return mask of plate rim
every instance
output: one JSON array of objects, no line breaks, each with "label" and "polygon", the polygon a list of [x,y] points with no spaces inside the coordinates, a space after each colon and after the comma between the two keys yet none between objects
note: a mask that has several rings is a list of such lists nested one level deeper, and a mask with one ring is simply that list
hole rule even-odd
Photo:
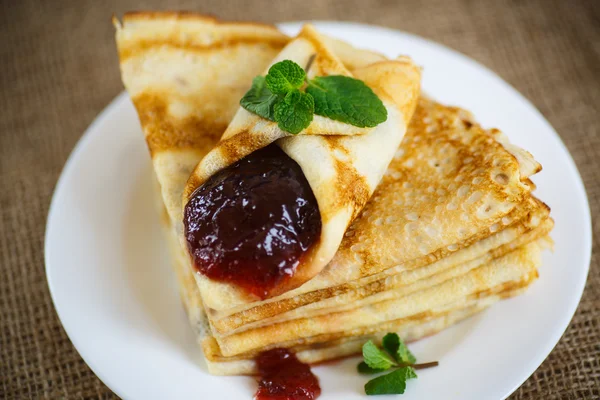
[{"label": "plate rim", "polygon": [[[537,352],[539,356],[527,364],[535,365],[531,371],[523,374],[523,378],[518,382],[501,398],[505,399],[517,390],[540,366],[559,342],[570,324],[581,301],[589,273],[592,253],[592,221],[589,201],[583,180],[575,162],[570,152],[560,136],[545,117],[530,100],[517,90],[514,86],[483,64],[456,50],[427,38],[406,31],[371,24],[348,21],[316,20],[294,21],[275,24],[281,30],[297,30],[303,23],[312,23],[318,27],[331,27],[335,29],[363,30],[367,29],[383,35],[402,35],[413,40],[442,51],[448,52],[474,67],[484,72],[488,77],[501,82],[515,96],[528,105],[531,109],[552,133],[565,154],[570,172],[577,178],[573,182],[582,196],[585,204],[583,214],[587,222],[582,240],[582,246],[585,251],[585,271],[577,287],[572,288],[572,297],[568,308],[569,312],[563,314],[558,324],[561,328],[553,330],[543,349]],[[109,379],[95,363],[91,357],[87,357],[79,350],[83,347],[75,336],[65,325],[64,313],[56,298],[56,290],[52,275],[50,237],[51,227],[56,214],[58,194],[63,191],[67,178],[88,142],[92,139],[94,131],[117,109],[127,101],[127,91],[122,91],[97,115],[81,136],[71,151],[61,171],[53,192],[46,220],[44,239],[44,255],[45,271],[52,302],[64,330],[79,355],[99,379],[112,391],[120,397],[124,399],[124,394],[117,386],[108,384]]]}]

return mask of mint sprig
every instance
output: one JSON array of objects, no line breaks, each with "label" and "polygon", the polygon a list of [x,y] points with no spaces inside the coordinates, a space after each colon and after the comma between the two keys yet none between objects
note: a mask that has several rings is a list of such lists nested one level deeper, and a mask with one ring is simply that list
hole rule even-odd
[{"label": "mint sprig", "polygon": [[357,369],[360,374],[376,374],[394,368],[394,371],[375,378],[367,382],[365,386],[365,393],[368,395],[385,394],[403,394],[406,388],[406,381],[417,377],[414,369],[422,369],[437,366],[438,362],[433,362],[421,364],[416,364],[416,358],[396,333],[387,333],[382,340],[383,349],[379,348],[370,340],[363,345],[363,357],[364,361],[358,364]]},{"label": "mint sprig", "polygon": [[[315,114],[359,127],[373,127],[387,120],[387,111],[381,100],[377,96],[364,82],[350,77],[337,75],[307,79],[305,70],[298,64],[290,60],[284,60],[272,65],[265,77],[257,76],[253,81],[252,86],[240,101],[240,105],[247,110],[261,117],[278,123],[279,128],[295,135],[310,125]],[[305,85],[307,90],[302,90]]]}]

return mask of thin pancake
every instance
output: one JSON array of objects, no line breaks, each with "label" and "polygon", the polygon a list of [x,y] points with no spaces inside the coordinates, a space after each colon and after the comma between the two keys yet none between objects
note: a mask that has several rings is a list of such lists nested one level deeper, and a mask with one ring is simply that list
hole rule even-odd
[{"label": "thin pancake", "polygon": [[[198,161],[218,141],[220,116],[233,115],[239,98],[247,87],[227,86],[228,82],[212,79],[227,67],[233,68],[241,65],[228,62],[236,57],[240,60],[251,53],[251,61],[261,62],[253,53],[258,50],[266,66],[270,59],[269,52],[276,53],[289,40],[273,27],[248,24],[224,24],[196,15],[185,16],[178,13],[143,13],[126,15],[123,26],[118,26],[117,40],[119,45],[124,83],[131,94],[139,114],[162,188],[163,198],[172,221],[180,223],[181,208],[171,200],[179,199],[188,175]],[[425,138],[429,140],[452,142],[449,151],[454,163],[470,164],[488,148],[470,138],[463,140],[464,131],[481,129],[466,112],[423,100],[419,114],[422,118],[413,119],[413,126],[418,124],[429,133],[442,134],[437,138]],[[540,169],[529,154],[509,144],[496,130],[484,132],[490,138],[491,164],[483,157],[483,168],[489,168],[473,176],[472,185],[477,185],[478,179],[495,181],[506,188],[505,194],[526,198],[533,187],[528,177]],[[202,307],[202,303],[189,262],[182,262],[183,268],[176,268],[180,277],[180,289],[193,326],[197,332],[202,332],[203,343],[216,342],[211,336]],[[305,344],[302,351],[311,351],[312,362],[332,358],[337,350],[338,357],[357,350],[345,351],[340,347],[327,349],[327,344],[348,345],[354,337],[364,337],[365,332],[348,331],[348,338],[329,336],[315,337],[315,344]],[[438,186],[443,189],[455,190],[457,195],[465,191],[463,184],[469,182],[460,169],[464,166],[451,163],[454,177],[445,177]],[[351,243],[375,248],[360,239],[361,229],[372,224],[375,230],[377,218],[381,215],[383,226],[395,215],[374,214],[378,211],[376,206],[369,215],[363,212],[364,227],[357,223],[353,231],[360,241]],[[426,171],[418,164],[419,145],[411,142],[409,150],[416,158],[412,164],[389,170],[387,178],[399,181],[402,168],[409,176],[417,170]],[[204,80],[209,81],[207,86],[219,81],[225,94],[208,102],[201,102],[209,92],[197,89],[205,84]],[[219,361],[209,361],[223,367],[211,368],[212,373],[242,373],[242,370],[224,361],[225,357],[221,353]],[[420,201],[421,196],[437,197],[437,183],[431,191],[413,187],[416,193],[400,200]],[[500,218],[504,208],[494,215],[496,222],[486,227],[491,231],[505,226],[504,219],[511,215],[512,211]],[[446,198],[438,201],[440,207],[461,206],[444,194]],[[379,267],[370,265],[364,271],[360,270],[357,276],[368,276]],[[172,75],[173,71],[191,73],[192,81],[176,79],[186,75]],[[451,254],[453,250],[433,254],[431,262]],[[512,165],[517,165],[518,174],[504,176],[503,167],[513,171]],[[360,67],[360,59],[343,63],[349,68]],[[321,293],[318,289],[316,299],[306,300],[305,305],[317,301]],[[444,148],[428,142],[443,155]],[[226,304],[222,315],[229,314],[231,306]],[[384,324],[371,327],[375,330],[386,329]],[[512,161],[506,161],[502,154],[512,155]],[[377,253],[373,259],[388,260]],[[382,270],[395,266],[383,263]],[[378,55],[371,54],[367,58],[377,59]],[[203,73],[193,74],[201,67]],[[523,203],[510,200],[511,205]],[[174,246],[182,252],[175,239]],[[244,63],[244,73],[250,70]],[[290,309],[302,306],[295,303]],[[422,223],[419,215],[415,222]],[[489,216],[486,223],[495,219]],[[515,183],[515,176],[522,187]],[[497,149],[496,142],[503,150]],[[248,73],[250,78],[256,74]]]}]

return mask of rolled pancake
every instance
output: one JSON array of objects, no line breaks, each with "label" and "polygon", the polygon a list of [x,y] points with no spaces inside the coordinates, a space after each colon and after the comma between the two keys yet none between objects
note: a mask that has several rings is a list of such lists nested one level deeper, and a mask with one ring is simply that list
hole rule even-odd
[{"label": "rolled pancake", "polygon": [[[322,225],[320,236],[306,255],[300,259],[294,273],[269,290],[269,298],[297,287],[317,275],[333,257],[349,224],[362,209],[380,181],[404,135],[417,103],[420,91],[420,69],[406,57],[393,60],[383,60],[349,71],[336,54],[336,45],[345,50],[345,55],[360,59],[362,50],[356,49],[350,52],[347,45],[332,41],[328,42],[310,25],[306,25],[295,39],[288,44],[271,64],[290,59],[302,66],[313,60],[307,72],[308,77],[338,75],[354,77],[363,81],[378,95],[387,110],[387,120],[373,128],[361,128],[316,115],[309,126],[296,135],[281,130],[276,122],[267,120],[240,107],[218,144],[205,156],[192,173],[184,191],[183,204],[187,204],[192,194],[214,174],[254,152],[274,142],[300,166],[317,201]],[[213,302],[225,297],[243,298],[246,303],[258,299],[234,284],[216,281],[199,275],[198,282],[202,295]],[[182,243],[186,242],[182,231]]]},{"label": "rolled pancake", "polygon": [[234,292],[201,291],[209,318],[217,330],[224,334],[247,323],[260,320],[361,287],[370,282],[369,277],[392,268],[415,268],[428,265],[460,251],[496,233],[528,213],[531,188],[527,179],[541,168],[530,155],[512,147],[498,130],[483,130],[468,112],[454,107],[447,107],[422,97],[403,141],[377,189],[363,211],[350,226],[334,258],[321,273],[300,287],[277,297],[260,302],[248,303]]}]

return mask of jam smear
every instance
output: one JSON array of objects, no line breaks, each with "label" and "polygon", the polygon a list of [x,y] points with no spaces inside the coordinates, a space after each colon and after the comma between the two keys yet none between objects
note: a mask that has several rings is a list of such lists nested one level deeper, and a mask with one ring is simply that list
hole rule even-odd
[{"label": "jam smear", "polygon": [[184,227],[188,248],[198,271],[213,280],[232,283],[263,299],[269,296],[269,292],[279,284],[293,275],[303,256],[319,237],[321,230],[321,220],[316,199],[299,165],[285,154],[278,146],[272,144],[250,155],[215,174],[194,192],[184,211]]},{"label": "jam smear", "polygon": [[259,386],[254,398],[256,400],[310,400],[315,399],[320,395],[321,391],[318,379],[311,371],[309,365],[300,362],[295,355],[286,349],[281,348],[277,348],[261,353],[256,359],[257,365],[260,376]]}]

